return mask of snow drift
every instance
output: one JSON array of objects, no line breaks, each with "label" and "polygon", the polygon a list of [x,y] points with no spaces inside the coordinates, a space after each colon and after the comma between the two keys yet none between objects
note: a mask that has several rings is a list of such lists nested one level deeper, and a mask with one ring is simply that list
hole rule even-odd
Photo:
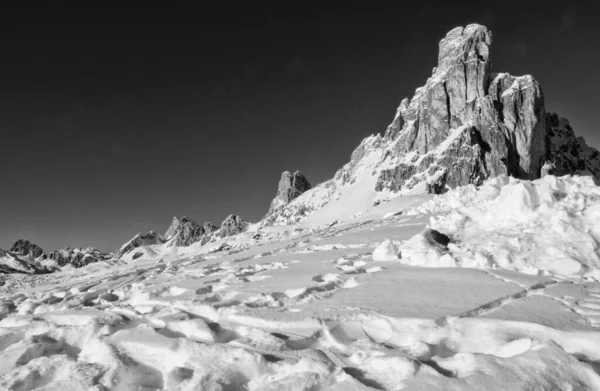
[{"label": "snow drift", "polygon": [[549,175],[537,180],[521,180],[503,175],[488,180],[479,188],[469,185],[451,190],[407,212],[411,214],[431,213],[435,215],[430,218],[430,227],[447,235],[452,239],[444,250],[420,233],[398,246],[402,262],[418,266],[453,266],[487,268],[497,267],[516,270],[530,274],[548,273],[567,276],[582,275],[600,280],[600,263],[598,246],[600,235],[600,226],[596,223],[600,218],[600,189],[589,176],[569,176],[557,177]]}]

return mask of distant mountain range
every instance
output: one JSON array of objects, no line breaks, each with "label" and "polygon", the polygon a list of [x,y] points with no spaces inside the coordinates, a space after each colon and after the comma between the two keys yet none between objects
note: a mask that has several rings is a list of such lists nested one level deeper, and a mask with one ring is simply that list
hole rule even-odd
[{"label": "distant mountain range", "polygon": [[[525,179],[535,179],[548,174],[559,176],[569,174],[589,175],[600,181],[600,153],[586,144],[584,139],[576,136],[567,119],[546,111],[542,88],[531,75],[514,77],[508,73],[492,73],[491,58],[492,33],[484,26],[473,24],[453,29],[440,41],[437,65],[423,87],[418,88],[412,98],[402,100],[392,122],[384,133],[365,138],[354,151],[349,162],[331,179],[313,188],[301,172],[283,172],[276,195],[265,217],[256,226],[256,230],[271,225],[287,225],[301,222],[322,223],[327,219],[359,213],[368,205],[374,206],[395,197],[421,193],[442,193],[451,188],[468,184],[480,185],[487,178],[503,174]],[[124,259],[130,261],[149,255],[147,249],[153,247],[185,247],[195,244],[204,245],[246,231],[250,225],[236,215],[230,215],[218,226],[207,222],[202,225],[187,217],[174,218],[164,235],[151,232],[136,235],[115,252],[108,254],[92,248],[62,250],[47,252],[26,240],[18,240],[9,251],[0,250],[0,273],[48,273],[66,268],[81,267],[96,262]],[[317,211],[328,209],[321,220],[315,217]]]}]

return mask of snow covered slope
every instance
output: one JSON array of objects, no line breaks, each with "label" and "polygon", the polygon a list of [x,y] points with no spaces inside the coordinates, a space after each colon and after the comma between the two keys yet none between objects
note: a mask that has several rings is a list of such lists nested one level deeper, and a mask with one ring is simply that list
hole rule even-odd
[{"label": "snow covered slope", "polygon": [[[592,275],[530,275],[498,268],[419,268],[405,265],[410,256],[380,261],[376,251],[383,242],[407,244],[435,220],[440,231],[459,211],[470,214],[476,223],[484,223],[476,207],[485,204],[492,214],[487,222],[501,221],[507,243],[521,234],[511,226],[541,219],[544,208],[564,209],[571,225],[584,224],[596,208],[597,188],[583,178],[548,178],[532,183],[500,178],[485,184],[480,191],[470,187],[435,198],[422,196],[408,197],[423,206],[407,205],[402,197],[370,208],[363,215],[328,226],[252,227],[246,232],[203,246],[198,242],[186,247],[160,247],[174,252],[168,257],[152,258],[140,257],[133,262],[93,263],[81,268],[34,276],[10,274],[0,276],[0,389],[132,390],[137,389],[195,390],[483,390],[599,390],[600,384],[600,285]],[[518,192],[522,216],[501,214],[495,203],[507,201],[501,189],[524,186],[531,196]],[[465,252],[477,242],[467,220],[458,230],[449,233],[452,243]],[[542,196],[557,193],[551,201]]]},{"label": "snow covered slope", "polygon": [[600,390],[600,187],[594,183],[600,172],[600,155],[575,136],[567,121],[545,112],[540,85],[532,78],[490,73],[491,34],[481,25],[454,29],[441,41],[438,68],[411,100],[403,100],[387,133],[366,138],[332,179],[312,189],[301,173],[285,173],[266,219],[251,225],[232,214],[219,226],[176,217],[165,234],[139,234],[123,245],[115,256],[88,263],[95,250],[62,250],[50,256],[28,241],[17,242],[9,252],[0,251],[0,389],[15,390],[363,390]]}]

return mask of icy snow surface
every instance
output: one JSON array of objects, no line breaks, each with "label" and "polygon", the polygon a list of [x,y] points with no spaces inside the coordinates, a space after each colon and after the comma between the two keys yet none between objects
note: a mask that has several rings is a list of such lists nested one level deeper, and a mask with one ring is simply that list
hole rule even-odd
[{"label": "icy snow surface", "polygon": [[250,231],[206,246],[194,245],[186,248],[146,247],[142,257],[43,275],[0,275],[0,389],[16,390],[446,390],[600,390],[600,285],[597,281],[596,245],[600,190],[584,177],[546,178],[531,182],[500,177],[487,182],[479,189],[468,187],[455,189],[442,196],[399,197],[375,206],[358,192],[355,199],[370,205],[360,213],[344,214],[332,206],[328,223],[324,211],[314,215],[310,224],[270,227],[252,226]]}]

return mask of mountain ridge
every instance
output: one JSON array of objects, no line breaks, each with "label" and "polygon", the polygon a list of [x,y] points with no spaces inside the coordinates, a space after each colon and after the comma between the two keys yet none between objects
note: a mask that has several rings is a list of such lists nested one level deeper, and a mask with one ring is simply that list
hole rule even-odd
[{"label": "mountain ridge", "polygon": [[[597,183],[600,178],[600,153],[576,135],[568,120],[546,110],[542,86],[530,75],[516,76],[492,70],[492,34],[484,25],[472,24],[452,29],[440,40],[437,65],[423,86],[416,89],[413,97],[402,99],[390,124],[383,132],[364,138],[352,153],[349,162],[339,169],[332,178],[313,187],[301,171],[284,171],[280,178],[277,191],[265,216],[256,225],[257,229],[271,225],[290,225],[302,222],[319,225],[360,215],[367,207],[375,206],[396,197],[424,193],[441,194],[452,188],[469,184],[479,185],[492,176],[506,175],[521,179],[535,179],[545,175],[590,174]],[[187,247],[197,243],[204,245],[247,231],[251,225],[232,213],[218,227],[209,222],[200,224],[188,217],[174,218],[163,236],[155,232],[138,233],[113,253],[102,253],[97,250],[66,249],[48,253],[25,240],[17,241],[11,250],[0,252],[0,258],[12,257],[7,264],[28,262],[34,272],[46,272],[40,261],[47,260],[52,270],[68,265],[79,267],[99,260],[127,258],[133,260],[148,254],[145,249],[154,246],[165,246],[169,248]]]},{"label": "mountain ridge", "polygon": [[447,189],[470,184],[479,185],[488,178],[500,175],[507,175],[522,179],[535,179],[547,174],[559,176],[569,174],[591,175],[597,182],[600,178],[600,161],[598,151],[588,146],[583,139],[576,136],[568,121],[554,113],[547,113],[541,86],[531,75],[517,76],[492,72],[491,52],[492,34],[486,27],[478,24],[471,24],[465,27],[454,28],[440,41],[438,63],[424,85],[416,89],[413,98],[403,98],[392,121],[383,134],[378,133],[364,139],[352,153],[350,162],[337,171],[333,178],[314,187],[278,210],[261,223],[281,225],[298,223],[326,206],[339,201],[341,209],[351,207],[347,194],[357,192],[355,183],[373,187],[371,195],[362,197],[375,204],[397,196],[422,193],[444,193]]}]

